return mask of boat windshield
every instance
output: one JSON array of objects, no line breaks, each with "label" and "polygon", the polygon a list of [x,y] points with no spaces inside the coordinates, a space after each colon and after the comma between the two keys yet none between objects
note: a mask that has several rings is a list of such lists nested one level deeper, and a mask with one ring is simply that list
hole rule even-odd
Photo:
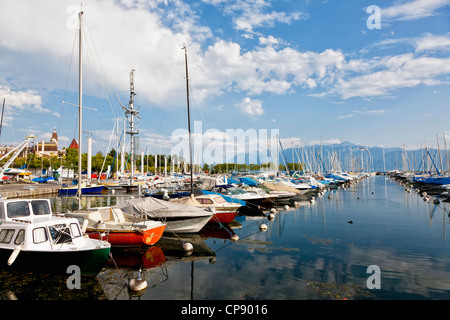
[{"label": "boat windshield", "polygon": [[36,215],[42,215],[51,214],[51,209],[50,211],[49,203],[45,200],[34,200],[32,202],[31,201],[33,213]]},{"label": "boat windshield", "polygon": [[216,196],[218,197],[214,197],[214,199],[216,202],[216,203],[220,204],[228,202],[221,196]]},{"label": "boat windshield", "polygon": [[230,189],[228,190],[232,193],[231,194],[239,195],[237,194],[245,194],[245,190],[244,192],[243,190],[236,188],[232,189]]},{"label": "boat windshield", "polygon": [[9,218],[22,217],[30,216],[30,212],[29,207],[27,201],[19,201],[15,202],[9,202],[7,205],[7,215]]}]

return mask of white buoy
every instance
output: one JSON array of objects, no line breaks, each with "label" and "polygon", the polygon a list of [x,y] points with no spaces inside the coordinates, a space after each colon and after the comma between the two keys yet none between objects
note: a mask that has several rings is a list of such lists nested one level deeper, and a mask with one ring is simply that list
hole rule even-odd
[{"label": "white buoy", "polygon": [[271,208],[270,211],[271,213],[275,213],[278,211],[274,208]]},{"label": "white buoy", "polygon": [[268,220],[272,221],[273,219],[274,221],[275,215],[272,213],[268,215]]},{"label": "white buoy", "polygon": [[289,209],[289,205],[285,205],[284,208],[284,210],[288,210]]},{"label": "white buoy", "polygon": [[315,198],[313,197],[311,197],[310,200],[311,203],[315,201]]},{"label": "white buoy", "polygon": [[239,236],[235,234],[233,234],[230,239],[231,239],[231,241],[235,242],[239,240]]},{"label": "white buoy", "polygon": [[328,196],[328,199],[331,199],[332,197],[332,195],[330,193]]},{"label": "white buoy", "polygon": [[260,224],[259,229],[262,231],[266,231],[267,229],[267,225],[265,224]]},{"label": "white buoy", "polygon": [[131,279],[129,283],[129,289],[133,291],[139,291],[143,290],[147,288],[147,282],[146,280],[141,278],[141,268],[139,271],[138,277],[136,278]]},{"label": "white buoy", "polygon": [[20,245],[16,247],[11,254],[7,262],[9,267],[10,266],[13,264],[21,250],[22,245]]},{"label": "white buoy", "polygon": [[193,245],[191,243],[187,242],[182,245],[182,249],[186,252],[194,251],[193,250]]}]

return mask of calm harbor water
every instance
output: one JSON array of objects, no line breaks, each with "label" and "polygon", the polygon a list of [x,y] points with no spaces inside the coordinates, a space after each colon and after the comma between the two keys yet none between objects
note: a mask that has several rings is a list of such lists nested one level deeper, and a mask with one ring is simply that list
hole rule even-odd
[{"label": "calm harbor water", "polygon": [[[215,230],[211,228],[198,235],[193,235],[187,240],[194,245],[194,252],[188,257],[179,250],[180,239],[176,236],[166,237],[156,245],[139,250],[113,250],[113,262],[94,279],[83,279],[81,289],[68,290],[65,277],[41,276],[0,271],[0,295],[3,299],[36,300],[71,300],[75,299],[100,300],[180,300],[305,300],[351,299],[360,300],[450,299],[450,255],[446,230],[448,225],[450,204],[426,202],[416,193],[407,193],[402,186],[382,175],[362,180],[348,189],[329,191],[312,203],[305,203],[299,207],[279,211],[271,222],[264,217],[239,216],[237,228]],[[148,288],[139,294],[128,291],[127,284],[131,278],[136,278],[141,265],[145,266],[141,276],[147,280]],[[368,272],[368,266],[378,266],[380,289],[368,288],[367,281],[372,274]],[[121,197],[96,198],[86,197],[91,206],[111,204],[121,201]],[[56,206],[65,205],[72,199],[53,199]],[[229,240],[230,231],[240,237],[236,243]],[[261,232],[258,226],[264,222],[269,229]]]}]

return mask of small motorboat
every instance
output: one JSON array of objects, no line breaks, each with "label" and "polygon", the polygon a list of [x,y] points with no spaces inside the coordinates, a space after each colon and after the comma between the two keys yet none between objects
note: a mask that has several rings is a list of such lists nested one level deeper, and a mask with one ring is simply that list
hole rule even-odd
[{"label": "small motorboat", "polygon": [[110,207],[99,207],[85,210],[79,210],[66,213],[67,216],[76,217],[79,221],[83,221],[83,228],[86,224],[86,233],[92,238],[105,240],[109,242],[114,246],[135,246],[152,245],[159,241],[167,225],[159,221],[139,219],[136,215],[133,221],[127,220],[121,209]]},{"label": "small motorboat", "polygon": [[10,268],[30,272],[39,272],[63,274],[68,273],[68,268],[79,267],[81,275],[97,275],[106,264],[109,258],[111,244],[107,242],[90,238],[84,235],[77,219],[53,215],[49,199],[8,199],[0,201],[0,263],[2,267]]},{"label": "small motorboat", "polygon": [[239,203],[235,203],[227,202],[221,195],[209,194],[204,194],[202,195],[195,195],[187,197],[175,199],[170,200],[173,202],[196,206],[202,208],[212,208],[214,214],[208,223],[217,223],[226,224],[230,223],[235,218],[238,213],[237,211],[242,205]]}]

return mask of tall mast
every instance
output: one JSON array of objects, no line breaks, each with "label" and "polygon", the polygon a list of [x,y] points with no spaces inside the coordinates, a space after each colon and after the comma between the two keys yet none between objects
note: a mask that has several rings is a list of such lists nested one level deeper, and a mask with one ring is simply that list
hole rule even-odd
[{"label": "tall mast", "polygon": [[79,200],[78,205],[79,209],[81,209],[81,183],[82,161],[82,17],[83,13],[81,10],[79,13],[79,104],[78,109],[79,107],[79,112],[78,119],[79,117],[78,140],[78,187],[77,196]]},{"label": "tall mast", "polygon": [[3,101],[2,111],[0,125],[0,134],[1,136],[1,132],[3,124],[3,120],[4,110],[6,98],[4,98]]},{"label": "tall mast", "polygon": [[187,100],[187,104],[188,122],[189,142],[189,146],[190,166],[190,192],[192,196],[193,194],[193,168],[192,155],[191,134],[191,124],[190,117],[189,96],[189,84],[188,69],[187,54],[187,50],[186,45],[182,45],[185,52],[185,57],[186,77],[186,82]]},{"label": "tall mast", "polygon": [[132,69],[130,73],[130,93],[129,108],[125,111],[130,114],[129,130],[126,134],[130,134],[130,145],[131,158],[130,181],[130,185],[132,185],[134,180],[134,174],[135,160],[134,156],[136,151],[135,148],[135,139],[134,135],[138,134],[138,132],[135,128],[134,123],[134,119],[138,112],[134,108],[134,96],[136,95],[134,89],[134,73],[135,69]]}]

